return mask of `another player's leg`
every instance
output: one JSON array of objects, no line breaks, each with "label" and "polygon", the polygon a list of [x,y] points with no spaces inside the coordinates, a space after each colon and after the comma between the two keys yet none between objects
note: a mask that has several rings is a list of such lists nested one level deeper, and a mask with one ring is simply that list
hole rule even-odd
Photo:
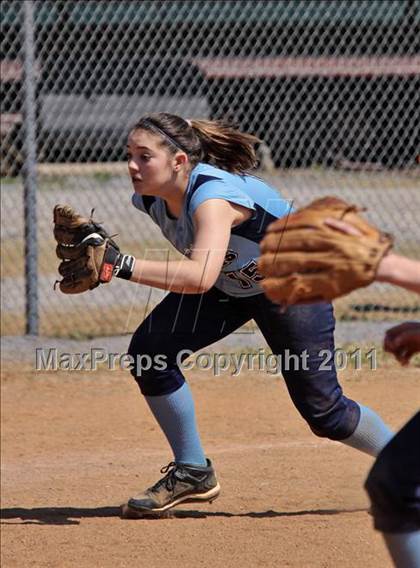
[{"label": "another player's leg", "polygon": [[254,318],[274,353],[283,356],[283,362],[287,360],[286,353],[299,356],[300,365],[290,364],[282,370],[289,392],[295,405],[316,435],[340,441],[373,456],[377,455],[393,435],[391,431],[374,411],[344,396],[338,381],[334,363],[334,320],[332,307],[326,303],[297,306],[291,306],[282,314],[277,306],[261,295],[258,299],[259,306],[255,313]]},{"label": "another player's leg", "polygon": [[375,528],[381,531],[395,565],[399,568],[420,568],[420,411],[394,436],[380,453],[368,476],[365,486],[371,501]]},{"label": "another player's leg", "polygon": [[[193,398],[179,366],[180,360],[184,360],[188,355],[179,358],[182,350],[194,352],[224,337],[247,321],[250,317],[234,308],[227,296],[214,289],[203,295],[183,295],[171,293],[157,306],[136,331],[130,344],[129,353],[137,363],[132,372],[153,414],[165,435],[173,451],[174,461],[161,470],[166,475],[153,486],[130,499],[128,504],[131,510],[143,514],[159,514],[182,502],[191,501],[210,501],[217,497],[220,490],[212,464],[205,456],[201,443],[196,422]],[[149,365],[149,361],[159,361],[155,364]]]}]

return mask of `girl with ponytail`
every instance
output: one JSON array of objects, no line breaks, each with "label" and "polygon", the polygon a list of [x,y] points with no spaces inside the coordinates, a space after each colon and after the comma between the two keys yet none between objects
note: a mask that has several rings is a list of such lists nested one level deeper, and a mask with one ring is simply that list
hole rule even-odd
[{"label": "girl with ponytail", "polygon": [[[375,456],[391,437],[391,432],[373,411],[345,397],[338,382],[332,356],[325,366],[325,349],[334,354],[334,321],[332,305],[325,303],[289,307],[283,311],[263,295],[257,268],[260,241],[268,224],[290,212],[290,204],[273,188],[251,173],[256,164],[255,145],[258,141],[255,136],[241,132],[223,121],[189,120],[165,112],[144,116],[133,126],[128,138],[128,167],[134,190],[132,202],[137,209],[150,217],[161,229],[163,234],[183,255],[183,260],[163,262],[122,255],[124,263],[116,275],[120,278],[170,291],[140,325],[132,337],[128,352],[133,362],[132,373],[153,414],[166,437],[173,453],[173,461],[160,471],[165,475],[156,484],[130,499],[123,509],[127,516],[159,515],[183,501],[213,501],[221,491],[212,463],[204,454],[196,424],[193,398],[182,372],[183,362],[189,355],[225,337],[253,318],[273,353],[278,356],[279,366],[295,405],[315,435],[340,441]],[[280,363],[288,360],[294,355],[292,365]]]}]

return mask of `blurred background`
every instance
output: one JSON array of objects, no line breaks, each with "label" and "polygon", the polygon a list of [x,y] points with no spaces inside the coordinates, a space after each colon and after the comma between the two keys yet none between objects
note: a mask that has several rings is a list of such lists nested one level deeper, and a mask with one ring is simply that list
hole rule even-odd
[{"label": "blurred background", "polygon": [[[260,137],[258,173],[297,206],[330,193],[367,207],[367,217],[395,236],[396,251],[420,260],[420,0],[163,1],[1,1],[1,235],[2,335],[36,334],[76,338],[131,333],[165,293],[117,281],[74,298],[53,290],[58,264],[52,232],[52,208],[57,203],[69,203],[88,216],[95,207],[95,217],[113,234],[124,252],[155,259],[178,256],[149,219],[131,206],[132,191],[125,162],[125,145],[129,128],[146,112],[167,111],[189,118],[226,118]],[[419,318],[420,302],[414,294],[377,283],[336,302],[336,317],[349,321],[382,321]]]}]

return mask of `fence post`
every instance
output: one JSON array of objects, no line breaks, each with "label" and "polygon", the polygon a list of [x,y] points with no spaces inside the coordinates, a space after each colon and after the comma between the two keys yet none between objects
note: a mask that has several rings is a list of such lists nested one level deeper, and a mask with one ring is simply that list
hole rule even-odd
[{"label": "fence post", "polygon": [[25,330],[27,334],[38,335],[39,316],[38,311],[38,263],[37,220],[36,200],[37,196],[36,129],[35,71],[34,26],[34,5],[32,0],[24,0],[24,51],[23,55],[24,63],[24,115],[23,119],[24,127],[24,158],[23,173],[24,195],[25,237],[25,294],[26,306],[25,310],[26,322]]}]

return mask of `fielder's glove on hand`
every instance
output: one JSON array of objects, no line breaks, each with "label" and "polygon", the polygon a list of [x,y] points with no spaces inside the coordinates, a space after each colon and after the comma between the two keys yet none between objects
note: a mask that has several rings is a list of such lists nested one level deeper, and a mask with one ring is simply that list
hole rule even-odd
[{"label": "fielder's glove on hand", "polygon": [[54,236],[57,243],[56,254],[62,261],[57,269],[63,278],[59,283],[60,290],[64,293],[69,294],[81,293],[96,287],[101,283],[106,283],[110,281],[113,275],[127,279],[131,277],[135,260],[133,256],[121,254],[118,246],[103,227],[89,218],[83,217],[68,205],[55,205],[54,210]]},{"label": "fielder's glove on hand", "polygon": [[326,197],[315,201],[287,217],[281,218],[270,225],[264,238],[260,243],[261,255],[258,264],[258,270],[265,278],[260,282],[267,297],[273,301],[284,305],[322,301],[329,301],[346,294],[357,288],[369,285],[375,278],[379,263],[392,246],[392,238],[370,224],[357,213],[363,209],[335,197]]}]

